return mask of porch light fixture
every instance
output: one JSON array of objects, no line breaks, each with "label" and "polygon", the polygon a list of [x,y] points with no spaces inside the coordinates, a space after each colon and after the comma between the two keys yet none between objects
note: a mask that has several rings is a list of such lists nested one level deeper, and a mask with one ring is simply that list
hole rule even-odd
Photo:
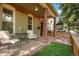
[{"label": "porch light fixture", "polygon": [[52,21],[49,22],[52,23]]},{"label": "porch light fixture", "polygon": [[38,11],[38,9],[39,8],[35,7],[35,11]]}]

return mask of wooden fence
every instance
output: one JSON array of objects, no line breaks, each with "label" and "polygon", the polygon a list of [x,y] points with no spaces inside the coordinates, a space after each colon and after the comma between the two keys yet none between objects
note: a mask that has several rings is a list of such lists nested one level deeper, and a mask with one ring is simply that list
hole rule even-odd
[{"label": "wooden fence", "polygon": [[72,45],[71,46],[73,52],[75,56],[79,56],[79,40],[78,36],[74,35],[75,34],[70,33],[70,41]]}]

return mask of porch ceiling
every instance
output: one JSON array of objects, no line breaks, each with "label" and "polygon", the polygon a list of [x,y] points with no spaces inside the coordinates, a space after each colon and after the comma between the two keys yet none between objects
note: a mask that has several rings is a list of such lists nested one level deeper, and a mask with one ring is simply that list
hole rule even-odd
[{"label": "porch ceiling", "polygon": [[[43,8],[37,3],[18,3],[14,4],[9,4],[15,7],[16,9],[25,13],[30,13],[34,15],[34,16],[38,18],[39,16],[39,18],[43,18],[44,16],[44,8]],[[35,8],[38,8],[38,11],[35,11]]]}]

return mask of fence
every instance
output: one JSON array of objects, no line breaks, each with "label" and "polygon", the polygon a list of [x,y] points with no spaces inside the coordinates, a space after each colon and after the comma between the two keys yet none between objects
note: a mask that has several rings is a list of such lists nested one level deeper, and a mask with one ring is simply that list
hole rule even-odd
[{"label": "fence", "polygon": [[78,35],[73,35],[75,34],[70,33],[70,41],[72,45],[71,46],[73,52],[75,56],[79,56],[79,39]]}]

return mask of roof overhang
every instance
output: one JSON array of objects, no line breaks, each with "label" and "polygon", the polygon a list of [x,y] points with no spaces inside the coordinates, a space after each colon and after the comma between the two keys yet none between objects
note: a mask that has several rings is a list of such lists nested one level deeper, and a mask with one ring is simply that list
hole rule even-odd
[{"label": "roof overhang", "polygon": [[40,3],[40,4],[43,8],[47,8],[51,15],[54,17],[58,16],[58,14],[56,10],[52,4],[53,3]]},{"label": "roof overhang", "polygon": [[[58,15],[55,9],[51,3],[38,3],[34,4],[36,3],[32,4],[31,3],[27,4],[26,3],[24,4],[18,3],[14,4],[16,3],[10,3],[12,4],[8,4],[10,5],[14,7],[15,7],[15,9],[19,11],[27,14],[30,13],[34,15],[35,17],[40,18],[44,18],[44,14],[45,10],[44,11],[45,7],[48,11],[49,16],[48,14],[48,16],[56,17]],[[37,12],[33,10],[35,9],[34,8],[36,5],[39,9]],[[30,8],[30,9],[29,10],[29,8]]]}]

